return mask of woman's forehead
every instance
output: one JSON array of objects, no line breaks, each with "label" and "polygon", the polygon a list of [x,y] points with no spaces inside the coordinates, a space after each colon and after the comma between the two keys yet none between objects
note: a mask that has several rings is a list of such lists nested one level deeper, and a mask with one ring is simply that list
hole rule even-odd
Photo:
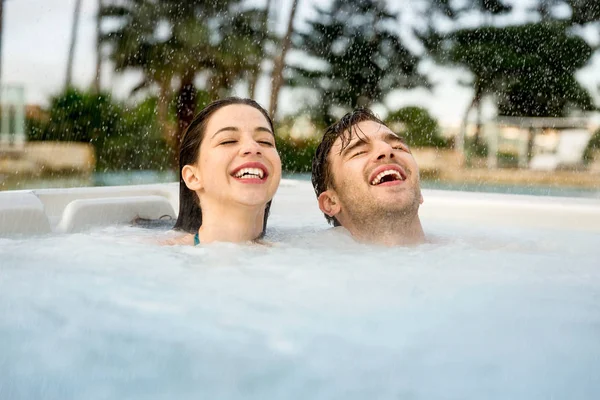
[{"label": "woman's forehead", "polygon": [[214,112],[214,113],[209,119],[206,130],[208,134],[210,134],[227,127],[235,128],[240,130],[247,129],[255,130],[257,128],[266,128],[271,132],[271,128],[269,122],[262,112],[251,106],[243,104],[235,104],[225,106]]}]

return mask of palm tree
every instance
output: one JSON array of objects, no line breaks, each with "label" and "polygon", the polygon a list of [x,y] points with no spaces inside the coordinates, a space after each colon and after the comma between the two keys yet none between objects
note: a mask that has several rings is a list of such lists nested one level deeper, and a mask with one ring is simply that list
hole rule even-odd
[{"label": "palm tree", "polygon": [[71,86],[72,82],[72,72],[76,42],[78,31],[78,26],[81,12],[81,8],[82,0],[76,0],[74,9],[71,36],[68,55],[66,74],[65,85],[65,90]]},{"label": "palm tree", "polygon": [[282,40],[281,47],[281,51],[279,55],[275,57],[274,62],[272,76],[272,84],[269,111],[272,119],[275,119],[278,103],[278,99],[281,88],[283,84],[283,70],[285,66],[285,57],[291,45],[291,39],[294,29],[293,24],[298,4],[298,0],[294,0],[288,21],[286,33]]},{"label": "palm tree", "polygon": [[383,100],[387,94],[394,90],[428,85],[427,79],[418,70],[420,56],[412,52],[405,44],[404,39],[395,27],[398,22],[400,11],[396,12],[389,11],[386,2],[378,0],[363,0],[351,2],[340,0],[333,0],[326,9],[315,5],[315,15],[301,31],[295,32],[293,36],[294,48],[306,54],[305,60],[295,60],[289,64],[289,82],[293,85],[309,88],[320,97],[319,103],[313,110],[314,116],[320,119],[322,123],[329,123],[333,117],[334,107],[346,109],[369,105]]},{"label": "palm tree", "polygon": [[170,62],[173,44],[170,40],[156,40],[156,28],[159,23],[164,20],[164,6],[152,0],[133,0],[124,2],[110,1],[104,2],[100,14],[100,18],[117,22],[116,28],[101,35],[101,42],[107,43],[111,51],[110,56],[116,72],[123,72],[127,70],[137,70],[142,72],[141,81],[133,88],[132,93],[158,86],[157,109],[157,117],[166,139],[172,140],[173,129],[168,122],[169,105],[172,95],[172,82],[176,72]]},{"label": "palm tree", "polygon": [[99,93],[101,88],[101,69],[102,65],[101,42],[101,11],[103,8],[103,0],[97,0],[97,5],[98,9],[96,17],[96,62],[95,77],[92,86],[94,92]]},{"label": "palm tree", "polygon": [[194,82],[198,73],[203,73],[207,78],[206,90],[211,100],[230,94],[231,90],[238,81],[248,80],[251,84],[254,76],[258,75],[261,62],[264,57],[264,44],[266,37],[266,30],[264,24],[264,9],[240,9],[241,0],[222,1],[207,5],[205,1],[191,1],[182,7],[179,1],[167,0],[167,3],[172,2],[166,10],[169,21],[172,27],[170,39],[173,44],[173,65],[179,81],[179,88],[177,92],[177,111],[178,123],[174,138],[175,143],[179,143],[181,136],[193,118],[196,110],[196,88]]},{"label": "palm tree", "polygon": [[[179,0],[105,0],[100,18],[112,20],[114,29],[102,35],[102,41],[109,44],[110,56],[117,72],[136,69],[143,73],[143,78],[136,90],[159,87],[158,121],[165,127],[165,133],[174,148],[178,146],[180,137],[194,115],[196,108],[196,77],[201,73],[206,83],[205,89],[212,99],[226,95],[237,82],[250,79],[257,71],[264,56],[265,28],[263,10],[243,8],[244,0],[223,0],[219,1],[191,0],[183,2]],[[167,121],[170,102],[176,96],[178,124],[173,128]]]},{"label": "palm tree", "polygon": [[0,0],[0,85],[2,81],[2,72],[1,68],[2,64],[2,49],[3,29],[3,10],[4,0]]}]

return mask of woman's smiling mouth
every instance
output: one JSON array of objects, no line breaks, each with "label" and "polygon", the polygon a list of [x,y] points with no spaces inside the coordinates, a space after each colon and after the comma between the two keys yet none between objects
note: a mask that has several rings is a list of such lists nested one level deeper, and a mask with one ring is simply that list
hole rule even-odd
[{"label": "woman's smiling mouth", "polygon": [[266,167],[262,163],[256,162],[251,162],[240,165],[232,171],[231,176],[237,180],[244,183],[264,183],[269,175]]}]

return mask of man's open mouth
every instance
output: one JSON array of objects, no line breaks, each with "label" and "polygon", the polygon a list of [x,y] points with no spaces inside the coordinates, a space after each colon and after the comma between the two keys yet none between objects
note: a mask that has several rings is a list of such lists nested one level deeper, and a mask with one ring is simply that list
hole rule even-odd
[{"label": "man's open mouth", "polygon": [[395,168],[386,168],[377,173],[371,180],[370,183],[371,185],[376,186],[385,183],[399,181],[404,181],[406,178],[405,174],[399,169]]}]

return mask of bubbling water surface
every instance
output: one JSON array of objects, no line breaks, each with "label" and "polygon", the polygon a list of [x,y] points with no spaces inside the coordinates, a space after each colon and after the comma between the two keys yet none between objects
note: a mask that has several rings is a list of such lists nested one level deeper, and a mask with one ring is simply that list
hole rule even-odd
[{"label": "bubbling water surface", "polygon": [[269,236],[274,246],[219,244],[200,247],[163,247],[154,245],[157,232],[128,227],[106,228],[82,234],[45,236],[32,239],[0,239],[0,399],[173,399],[366,399],[547,399],[551,398],[594,399],[600,397],[600,234],[557,231],[470,229],[440,224],[425,229],[436,243],[410,248],[385,248],[355,244],[349,237],[308,224],[293,230],[275,216]]}]

